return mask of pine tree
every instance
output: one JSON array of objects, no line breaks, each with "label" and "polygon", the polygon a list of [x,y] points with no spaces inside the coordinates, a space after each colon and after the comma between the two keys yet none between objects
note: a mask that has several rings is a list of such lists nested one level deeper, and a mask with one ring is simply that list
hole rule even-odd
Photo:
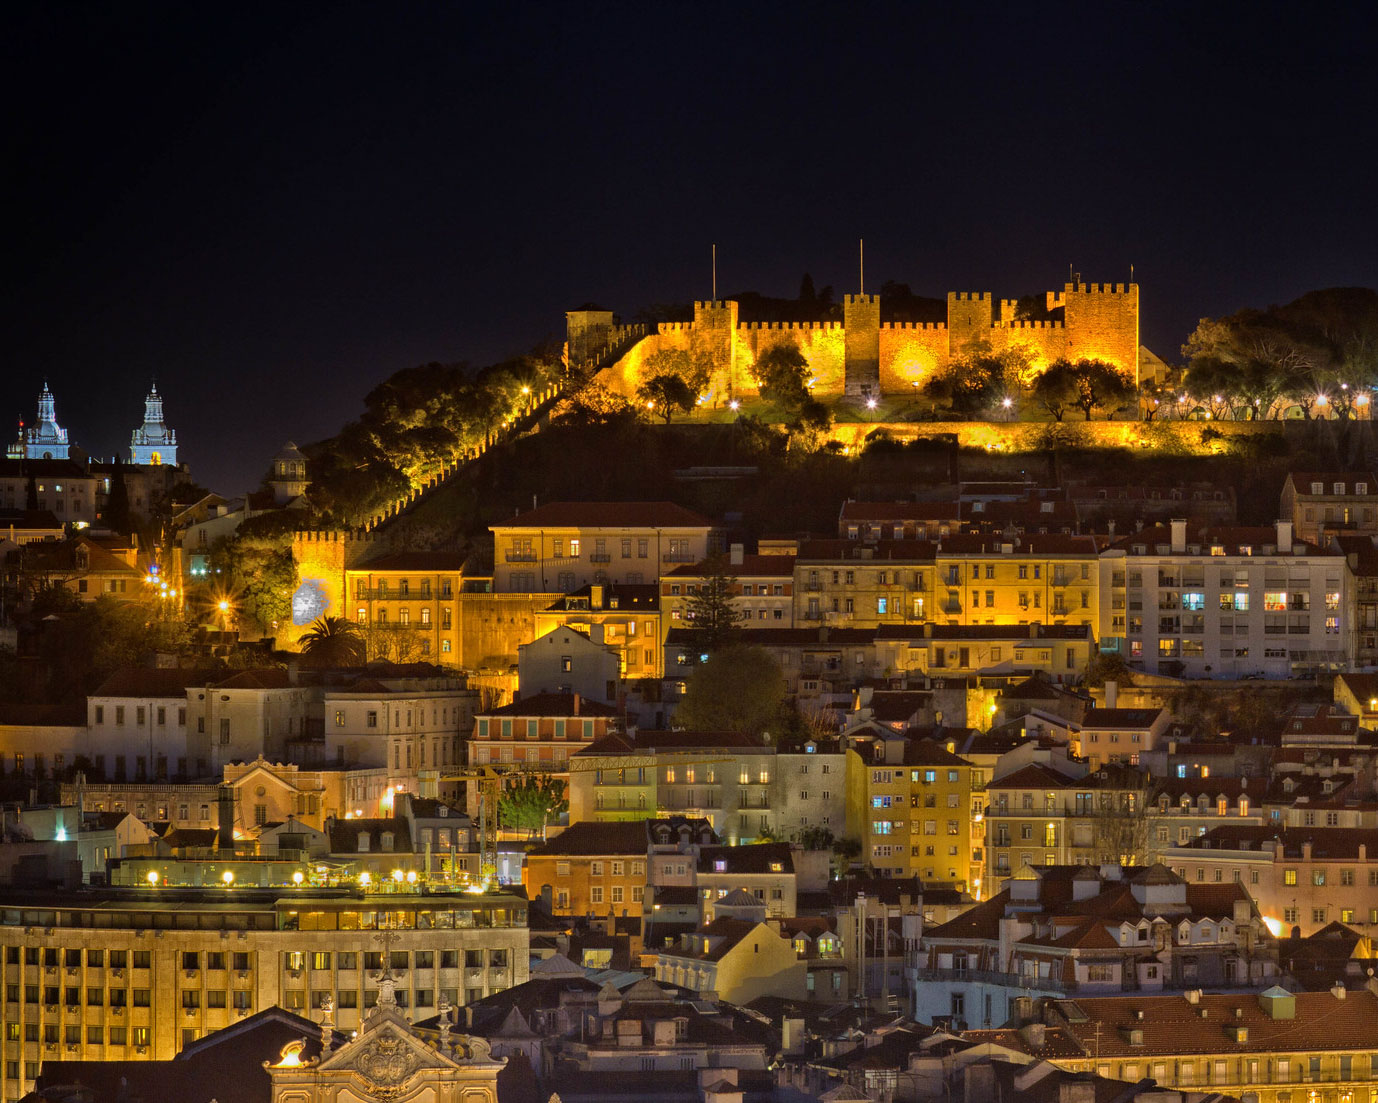
[{"label": "pine tree", "polygon": [[744,615],[736,606],[737,578],[728,572],[726,560],[721,555],[709,559],[703,564],[704,580],[685,602],[686,626],[694,633],[698,648],[705,653],[712,653],[731,643],[738,636]]}]

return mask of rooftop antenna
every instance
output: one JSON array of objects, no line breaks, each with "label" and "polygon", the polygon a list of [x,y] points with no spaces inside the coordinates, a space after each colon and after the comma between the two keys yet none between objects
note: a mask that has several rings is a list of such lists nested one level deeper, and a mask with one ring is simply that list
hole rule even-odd
[{"label": "rooftop antenna", "polygon": [[712,251],[712,300],[716,303],[716,245],[714,242],[711,247]]},{"label": "rooftop antenna", "polygon": [[1134,281],[1134,266],[1132,262],[1129,266],[1130,270],[1130,283],[1132,284]]},{"label": "rooftop antenna", "polygon": [[865,292],[864,287],[864,238],[859,238],[859,287],[860,293],[864,296]]}]

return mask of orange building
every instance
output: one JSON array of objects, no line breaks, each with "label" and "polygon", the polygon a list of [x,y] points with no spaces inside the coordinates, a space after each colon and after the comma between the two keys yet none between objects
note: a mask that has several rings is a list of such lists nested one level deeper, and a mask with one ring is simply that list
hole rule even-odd
[{"label": "orange building", "polygon": [[647,879],[646,868],[648,845],[647,829],[645,821],[587,822],[575,823],[554,838],[529,852],[522,877],[529,898],[544,896],[553,915],[618,916],[641,915]]}]

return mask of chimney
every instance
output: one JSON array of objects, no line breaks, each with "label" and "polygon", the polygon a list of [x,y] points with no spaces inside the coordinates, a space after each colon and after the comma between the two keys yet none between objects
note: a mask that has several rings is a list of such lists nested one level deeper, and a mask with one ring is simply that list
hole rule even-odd
[{"label": "chimney", "polygon": [[593,584],[590,588],[590,608],[596,610],[603,608],[604,600],[604,588],[602,584]]},{"label": "chimney", "polygon": [[573,693],[573,715],[577,717],[580,715],[581,698],[578,693]]},{"label": "chimney", "polygon": [[1104,684],[1105,706],[1108,710],[1117,708],[1118,694],[1118,686],[1117,681],[1113,679],[1109,679]]},{"label": "chimney", "polygon": [[1113,541],[1116,531],[1116,521],[1112,518],[1107,521],[1107,534],[1109,539]]},{"label": "chimney", "polygon": [[734,566],[742,566],[744,559],[744,545],[740,543],[734,543],[730,545],[730,554],[729,556],[730,564]]},{"label": "chimney", "polygon": [[1290,554],[1293,549],[1293,526],[1291,521],[1285,520],[1278,520],[1276,524],[1277,536],[1277,549],[1280,554]]},{"label": "chimney", "polygon": [[235,789],[228,785],[220,785],[218,792],[218,820],[219,848],[222,853],[234,854]]},{"label": "chimney", "polygon": [[1187,521],[1183,519],[1171,519],[1170,524],[1171,540],[1170,549],[1172,553],[1178,554],[1186,552],[1186,533]]}]

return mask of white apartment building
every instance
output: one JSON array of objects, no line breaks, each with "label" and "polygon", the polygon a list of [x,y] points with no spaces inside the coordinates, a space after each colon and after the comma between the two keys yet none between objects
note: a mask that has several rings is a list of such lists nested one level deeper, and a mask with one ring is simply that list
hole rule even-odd
[{"label": "white apartment building", "polygon": [[1355,646],[1355,582],[1344,556],[1338,549],[1321,549],[1293,538],[1291,521],[1278,521],[1275,527],[1190,530],[1186,521],[1173,520],[1169,525],[1147,528],[1117,542],[1102,557],[1102,650],[1119,649],[1132,669],[1190,678],[1282,678],[1343,668],[1351,662]]}]

